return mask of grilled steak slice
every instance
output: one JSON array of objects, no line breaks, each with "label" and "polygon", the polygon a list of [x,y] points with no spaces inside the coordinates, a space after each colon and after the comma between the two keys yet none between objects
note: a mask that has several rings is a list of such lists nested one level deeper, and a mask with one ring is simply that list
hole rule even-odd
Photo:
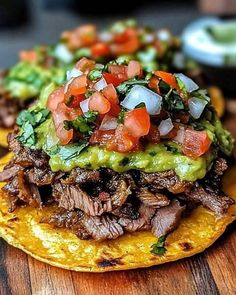
[{"label": "grilled steak slice", "polygon": [[146,188],[140,188],[140,189],[136,194],[137,196],[144,205],[149,206],[155,208],[159,208],[165,206],[167,206],[170,202],[170,200],[164,195],[160,193],[155,193],[155,194],[151,192]]},{"label": "grilled steak slice", "polygon": [[202,204],[205,207],[211,210],[219,215],[223,215],[228,209],[230,205],[234,204],[234,202],[230,197],[226,196],[223,192],[217,191],[214,190],[209,187],[206,187],[206,189],[199,185],[195,184],[193,188],[190,190],[186,192],[185,193],[181,198],[187,200],[187,201],[191,201]]},{"label": "grilled steak slice", "polygon": [[17,173],[18,171],[22,169],[21,166],[15,165],[11,166],[8,167],[6,166],[2,172],[0,172],[0,182],[4,181],[8,181],[14,177]]},{"label": "grilled steak slice", "polygon": [[65,181],[65,183],[69,184],[73,184],[75,183],[79,185],[81,185],[90,182],[96,182],[100,181],[101,177],[100,176],[100,172],[97,170],[89,170],[78,168],[76,168],[72,170],[69,176]]},{"label": "grilled steak slice", "polygon": [[90,235],[86,230],[83,225],[82,226],[81,220],[83,217],[83,213],[80,211],[69,211],[62,209],[60,210],[59,210],[49,217],[42,220],[40,221],[42,222],[51,224],[56,227],[61,228],[66,228],[70,229],[74,233],[81,239],[85,240],[90,239]]},{"label": "grilled steak slice", "polygon": [[40,168],[34,167],[27,171],[28,182],[36,184],[39,186],[48,185],[52,183],[54,179],[55,175],[49,168],[50,167]]},{"label": "grilled steak slice", "polygon": [[112,211],[112,214],[120,218],[126,218],[135,220],[139,218],[140,214],[137,209],[132,203],[127,202],[120,207]]},{"label": "grilled steak slice", "polygon": [[168,206],[157,209],[155,215],[152,220],[151,223],[152,227],[151,231],[155,236],[160,237],[165,235],[176,229],[179,223],[182,214],[185,209],[185,206],[181,206],[178,200],[174,199]]},{"label": "grilled steak slice", "polygon": [[112,208],[111,199],[106,200],[108,201],[103,202],[98,198],[93,198],[91,197],[77,185],[70,185],[62,184],[58,182],[58,183],[54,184],[53,187],[53,195],[56,200],[59,204],[59,207],[61,207],[67,210],[71,210],[76,208],[81,210],[91,216],[95,216],[103,214],[104,212],[108,212],[112,211]]},{"label": "grilled steak slice", "polygon": [[222,158],[218,158],[218,160],[217,158],[213,166],[212,171],[213,173],[219,176],[222,176],[225,171],[226,169],[227,171],[228,166],[226,160]]},{"label": "grilled steak slice", "polygon": [[36,167],[41,167],[48,166],[49,157],[43,152],[39,150],[35,150],[22,147],[16,137],[16,132],[15,132],[8,134],[8,137],[9,149],[14,152],[14,160],[13,158],[14,163],[26,168],[35,166]]},{"label": "grilled steak slice", "polygon": [[169,171],[154,173],[148,173],[140,172],[140,184],[144,186],[150,185],[156,189],[160,190],[161,189],[166,189],[171,192],[175,194],[183,192],[190,186],[191,186],[191,183],[185,181],[181,181],[174,171],[175,170],[169,170]]},{"label": "grilled steak slice", "polygon": [[130,186],[128,186],[125,180],[121,178],[120,180],[116,182],[117,187],[116,188],[115,192],[111,195],[112,205],[115,207],[119,207],[123,204],[124,204],[128,196],[132,193],[130,189]]},{"label": "grilled steak slice", "polygon": [[19,170],[10,182],[7,183],[3,188],[4,191],[10,195],[16,197],[23,202],[31,204],[34,201],[36,201],[38,205],[41,205],[41,198],[38,189],[34,184],[30,184],[26,182],[24,176],[24,172],[21,170]]},{"label": "grilled steak slice", "polygon": [[99,217],[97,216],[91,216],[85,215],[81,222],[84,227],[87,231],[92,237],[92,238],[96,240],[101,241],[108,239],[115,239],[120,236],[124,234],[124,232],[122,226],[118,223],[116,218],[113,216],[103,215]]},{"label": "grilled steak slice", "polygon": [[139,209],[139,213],[140,215],[138,219],[134,220],[135,219],[125,218],[121,218],[118,220],[119,224],[123,226],[126,231],[133,232],[140,230],[146,230],[150,229],[151,225],[150,220],[151,222],[151,219],[155,213],[156,210],[154,208],[146,206],[142,204]]}]

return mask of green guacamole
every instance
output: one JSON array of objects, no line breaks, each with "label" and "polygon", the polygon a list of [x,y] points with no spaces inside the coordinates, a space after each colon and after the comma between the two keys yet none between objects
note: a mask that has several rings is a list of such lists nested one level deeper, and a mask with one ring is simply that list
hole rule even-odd
[{"label": "green guacamole", "polygon": [[159,172],[173,169],[180,178],[181,180],[192,181],[202,178],[205,176],[209,164],[213,158],[211,154],[200,158],[196,160],[191,159],[179,153],[174,154],[166,149],[165,144],[160,144],[156,145],[149,145],[145,151],[133,152],[125,154],[106,150],[104,148],[96,146],[86,148],[80,155],[68,160],[64,160],[61,156],[56,154],[51,156],[49,163],[52,171],[58,171],[60,170],[68,172],[77,167],[91,169],[98,169],[102,167],[110,168],[118,172],[123,172],[132,169],[137,169],[148,173],[151,172]]},{"label": "green guacamole", "polygon": [[7,76],[4,81],[4,86],[9,93],[10,93],[12,97],[19,99],[24,100],[37,96],[40,92],[43,87],[49,83],[53,82],[57,85],[62,84],[65,80],[66,68],[60,68],[52,67],[48,69],[36,64],[24,62],[20,62],[11,68]]},{"label": "green guacamole", "polygon": [[98,169],[102,167],[110,168],[118,172],[123,172],[132,169],[137,169],[146,172],[159,172],[173,169],[180,178],[181,180],[192,181],[203,178],[205,175],[211,163],[214,158],[213,154],[209,153],[195,160],[192,159],[182,154],[179,146],[173,143],[167,142],[156,145],[148,145],[144,151],[133,152],[129,153],[120,153],[106,150],[102,147],[96,146],[90,146],[85,148],[82,152],[77,155],[68,156],[69,150],[74,149],[73,145],[69,145],[62,147],[58,146],[58,139],[55,134],[53,124],[51,119],[48,119],[36,129],[37,143],[36,148],[44,150],[50,157],[49,164],[53,172],[60,171],[68,172],[77,167],[89,169]]}]

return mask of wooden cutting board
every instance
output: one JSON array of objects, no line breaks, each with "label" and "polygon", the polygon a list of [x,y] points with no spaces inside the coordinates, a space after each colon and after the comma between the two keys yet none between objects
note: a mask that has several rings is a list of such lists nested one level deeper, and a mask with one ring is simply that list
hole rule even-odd
[{"label": "wooden cutting board", "polygon": [[235,229],[236,223],[233,223],[225,233],[213,246],[203,253],[187,259],[173,263],[169,263],[161,266],[127,271],[113,272],[101,274],[77,273],[56,268],[37,261],[19,250],[7,245],[3,240],[0,240],[0,294],[5,295],[112,295],[186,295],[236,295],[236,281],[235,277],[236,267],[236,240]]},{"label": "wooden cutting board", "polygon": [[[205,252],[190,258],[156,267],[126,271],[114,272],[101,274],[83,273],[77,273],[56,268],[37,261],[21,251],[10,246],[0,239],[0,295],[155,295],[219,295],[236,295],[236,236],[235,232],[236,226],[236,222],[234,222],[217,242]],[[227,127],[236,135],[236,116],[228,118],[226,122]]]}]

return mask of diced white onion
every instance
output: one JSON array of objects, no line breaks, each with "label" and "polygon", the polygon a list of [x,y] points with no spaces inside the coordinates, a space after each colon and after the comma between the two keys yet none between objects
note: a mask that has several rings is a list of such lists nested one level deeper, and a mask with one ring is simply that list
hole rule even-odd
[{"label": "diced white onion", "polygon": [[74,68],[71,70],[66,72],[67,81],[71,80],[73,78],[79,77],[79,76],[83,75],[83,71],[82,73],[79,69],[76,68]]},{"label": "diced white onion", "polygon": [[177,134],[175,138],[174,137],[174,141],[175,141],[181,144],[183,143],[185,134],[185,130],[184,127],[180,127],[178,131],[177,130]]},{"label": "diced white onion", "polygon": [[172,130],[174,126],[170,118],[169,118],[165,120],[162,120],[159,126],[158,127],[159,131],[161,136],[165,136],[166,135]]},{"label": "diced white onion", "polygon": [[65,95],[68,90],[69,85],[70,85],[73,80],[73,78],[71,78],[65,85],[64,89],[64,93]]},{"label": "diced white onion", "polygon": [[181,73],[173,74],[176,75],[174,76],[180,79],[185,86],[187,91],[190,92],[192,92],[198,89],[199,87],[194,81],[185,75]]},{"label": "diced white onion", "polygon": [[141,103],[145,103],[147,110],[150,115],[155,115],[160,113],[162,102],[162,97],[156,93],[150,90],[143,86],[137,85],[135,85],[130,91],[123,101],[121,103],[122,106],[130,110],[134,109],[135,107]]},{"label": "diced white onion", "polygon": [[107,86],[107,82],[106,81],[103,77],[97,82],[96,83],[94,86],[94,88],[98,91],[102,90],[103,89]]},{"label": "diced white onion", "polygon": [[170,30],[164,29],[160,29],[162,30],[158,30],[156,34],[157,38],[161,41],[165,42],[170,40],[171,39],[171,35],[169,31]]},{"label": "diced white onion", "polygon": [[116,129],[118,125],[118,121],[117,118],[106,115],[102,121],[102,122],[99,128],[101,130],[112,130]]},{"label": "diced white onion", "polygon": [[54,56],[58,58],[60,60],[65,63],[69,63],[73,61],[73,55],[69,50],[64,44],[60,44],[56,45],[54,52]]},{"label": "diced white onion", "polygon": [[147,44],[150,43],[154,42],[155,38],[153,34],[149,33],[150,34],[144,34],[144,35],[143,39],[144,37],[143,43]]},{"label": "diced white onion", "polygon": [[89,99],[90,98],[86,99],[80,102],[80,107],[83,113],[85,113],[89,111]]},{"label": "diced white onion", "polygon": [[208,102],[205,100],[200,98],[194,97],[193,97],[188,100],[189,112],[193,118],[197,119],[200,118],[201,115],[204,109]]},{"label": "diced white onion", "polygon": [[111,33],[108,31],[104,31],[100,33],[99,36],[99,41],[106,42],[111,42],[113,40],[113,36],[112,33]]},{"label": "diced white onion", "polygon": [[185,63],[185,58],[183,53],[181,52],[176,52],[175,54],[174,52],[173,59],[173,65],[178,69],[184,69]]}]

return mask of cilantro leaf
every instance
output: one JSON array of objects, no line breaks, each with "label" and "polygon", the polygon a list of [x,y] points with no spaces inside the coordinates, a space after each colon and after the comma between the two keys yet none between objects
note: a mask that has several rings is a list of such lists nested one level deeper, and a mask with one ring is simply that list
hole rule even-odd
[{"label": "cilantro leaf", "polygon": [[161,236],[158,240],[157,243],[154,244],[150,247],[152,248],[151,253],[155,255],[162,256],[166,253],[165,242],[166,238],[165,236]]},{"label": "cilantro leaf", "polygon": [[124,82],[118,86],[116,87],[117,91],[121,94],[126,94],[130,89],[133,85],[144,85],[148,84],[148,81],[146,80],[142,80],[130,79],[132,80],[128,80]]},{"label": "cilantro leaf", "polygon": [[123,124],[124,123],[125,111],[123,108],[119,114],[118,118],[118,122],[119,124]]},{"label": "cilantro leaf", "polygon": [[96,80],[102,77],[102,74],[104,67],[103,65],[99,66],[100,65],[96,65],[95,69],[91,70],[88,75],[88,78],[92,81]]},{"label": "cilantro leaf", "polygon": [[84,141],[81,141],[80,143],[63,146],[58,147],[57,154],[58,155],[64,160],[69,160],[79,155],[82,151],[83,150],[87,147],[89,143]]},{"label": "cilantro leaf", "polygon": [[80,116],[76,119],[72,121],[64,121],[64,125],[66,130],[72,129],[72,128],[80,132],[80,133],[89,135],[92,134],[93,131],[95,127],[95,122],[99,113],[90,111],[85,113],[81,116]]},{"label": "cilantro leaf", "polygon": [[20,133],[19,131],[18,139],[23,145],[27,147],[31,147],[34,146],[36,141],[34,129],[46,120],[50,112],[46,109],[36,109],[31,111],[29,110],[25,110],[20,113],[17,119],[17,123],[20,128]]}]

